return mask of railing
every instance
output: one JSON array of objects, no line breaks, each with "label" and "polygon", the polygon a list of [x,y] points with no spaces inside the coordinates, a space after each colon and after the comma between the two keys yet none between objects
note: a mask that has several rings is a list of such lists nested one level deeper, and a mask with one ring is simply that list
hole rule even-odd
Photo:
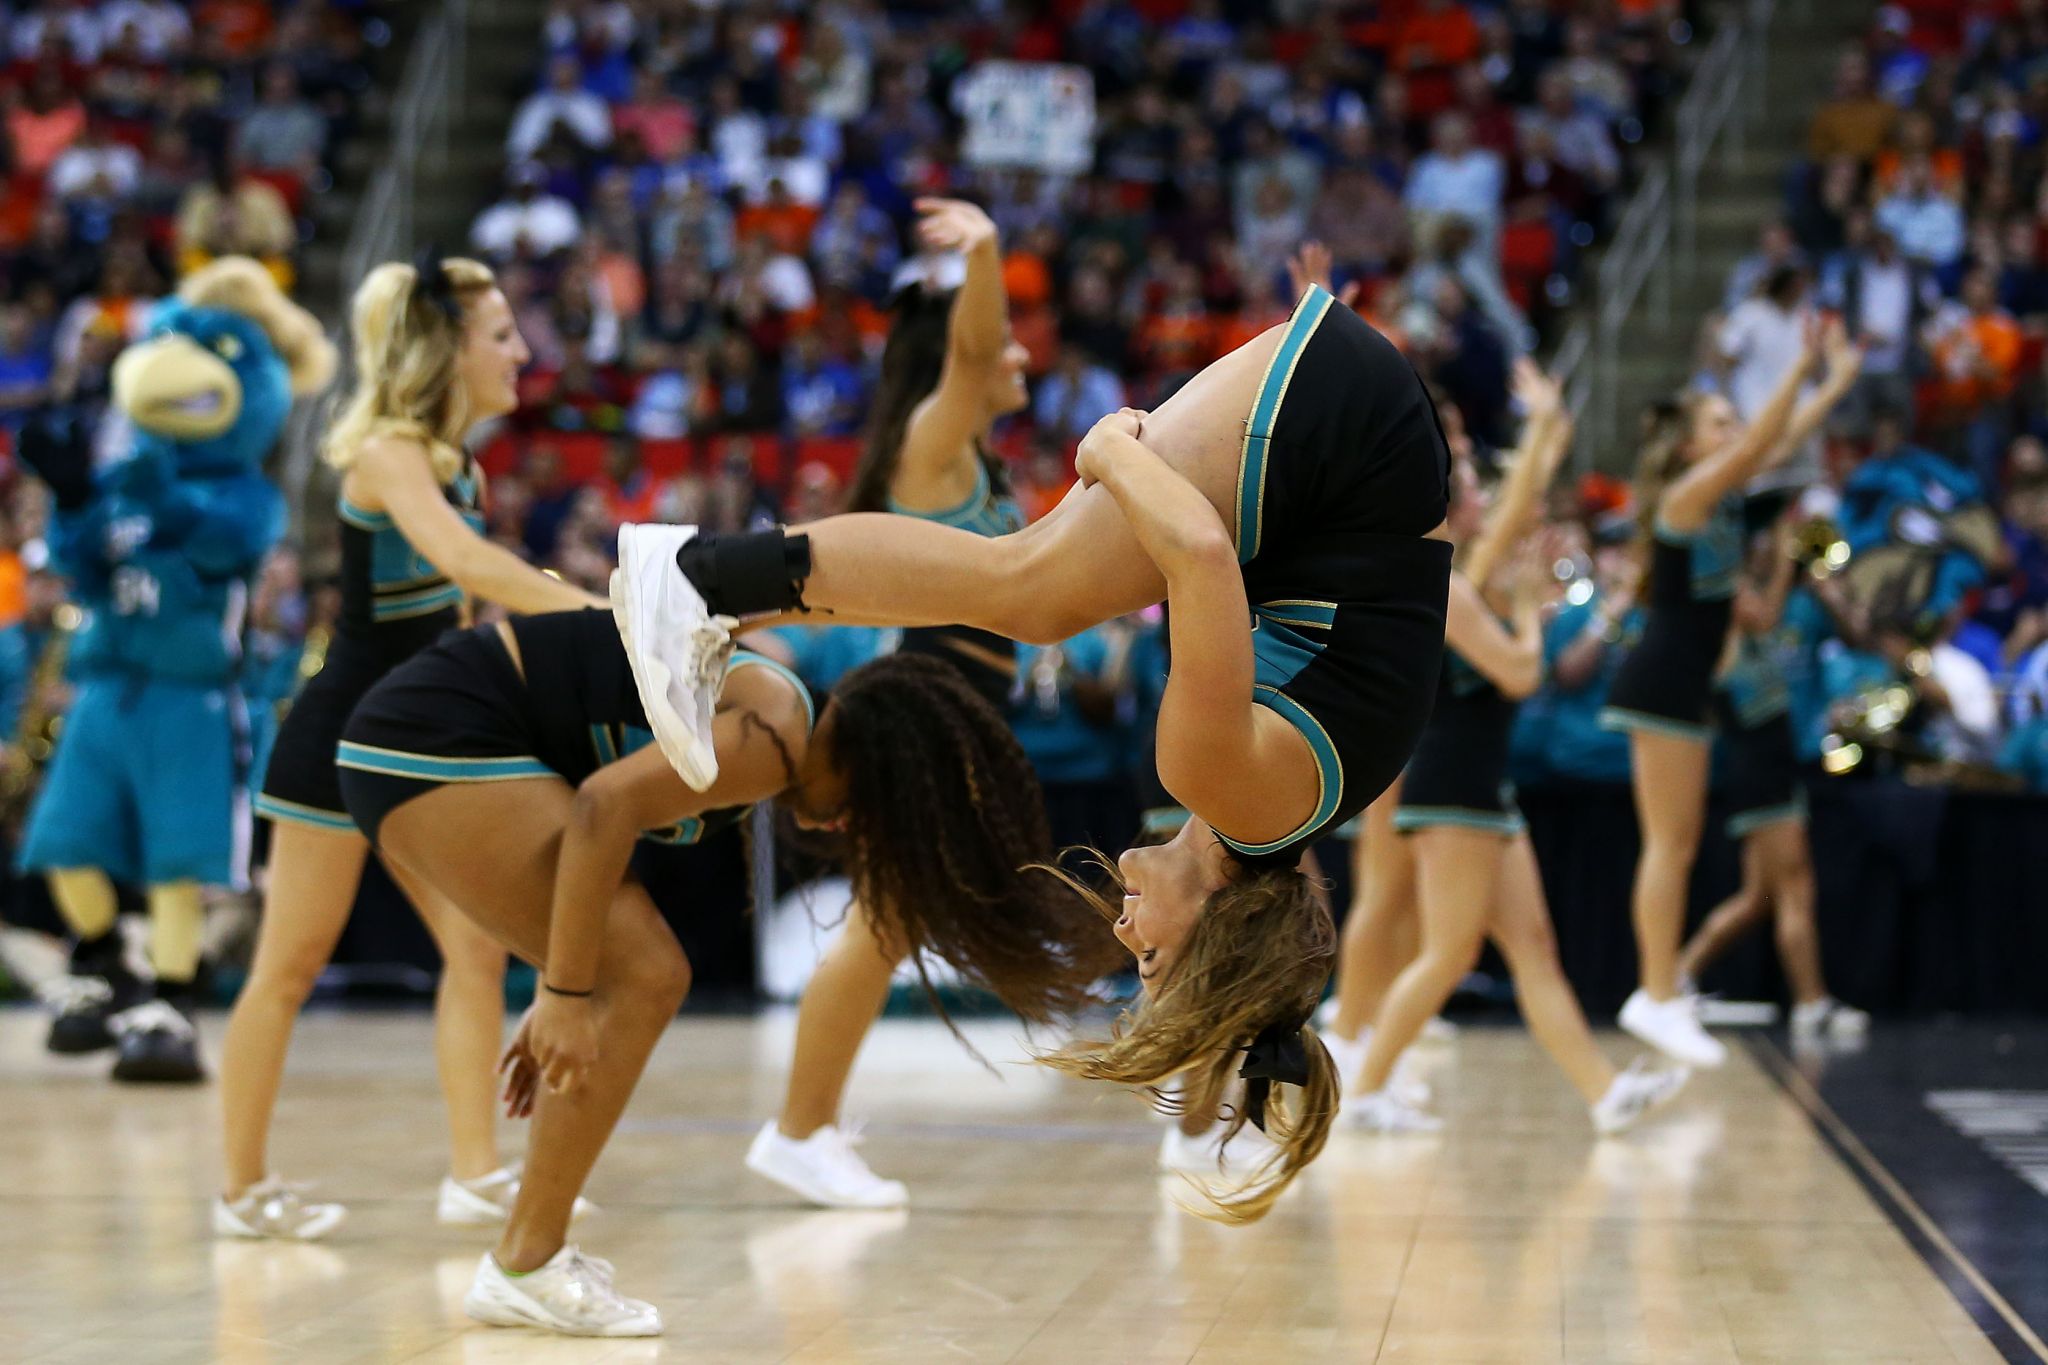
[{"label": "railing", "polygon": [[1596,298],[1591,318],[1582,317],[1565,335],[1551,364],[1565,385],[1567,401],[1580,423],[1575,459],[1583,467],[1623,446],[1625,414],[1620,410],[1623,336],[1647,294],[1658,328],[1669,329],[1675,270],[1696,271],[1700,177],[1710,164],[1741,157],[1746,123],[1760,115],[1774,0],[1749,0],[1726,17],[1690,75],[1687,92],[1675,112],[1673,170],[1658,165],[1645,175],[1625,206],[1596,276]]},{"label": "railing", "polygon": [[318,441],[339,394],[345,392],[354,375],[346,334],[347,295],[374,266],[388,260],[408,258],[413,248],[413,206],[421,176],[446,172],[449,165],[451,122],[464,90],[468,0],[443,0],[437,11],[420,23],[391,103],[389,147],[363,193],[338,261],[342,295],[329,335],[345,358],[342,370],[326,401],[301,404],[287,430],[279,481],[293,515],[293,535],[302,533],[307,491],[315,464]]}]

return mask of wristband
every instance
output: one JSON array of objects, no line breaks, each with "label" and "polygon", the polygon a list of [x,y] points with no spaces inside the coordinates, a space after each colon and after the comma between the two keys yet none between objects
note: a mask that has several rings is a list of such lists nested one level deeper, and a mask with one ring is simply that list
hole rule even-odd
[{"label": "wristband", "polygon": [[558,988],[543,980],[541,984],[543,989],[554,995],[570,998],[590,998],[594,993],[594,988],[577,991]]}]

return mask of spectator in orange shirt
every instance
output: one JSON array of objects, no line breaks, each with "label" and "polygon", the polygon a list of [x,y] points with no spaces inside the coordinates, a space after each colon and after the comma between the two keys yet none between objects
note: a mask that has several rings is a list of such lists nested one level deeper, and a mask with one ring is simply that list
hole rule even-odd
[{"label": "spectator in orange shirt", "polygon": [[757,236],[766,238],[778,255],[801,257],[806,252],[812,231],[820,215],[816,207],[800,203],[792,198],[786,185],[778,175],[768,179],[765,202],[742,209],[735,222],[736,237],[742,241]]},{"label": "spectator in orange shirt", "polygon": [[1141,321],[1134,344],[1143,372],[1155,384],[1154,395],[1164,394],[1212,360],[1215,328],[1202,300],[1200,275],[1194,266],[1183,263],[1170,275],[1166,297],[1156,312]]},{"label": "spectator in orange shirt", "polygon": [[41,179],[59,156],[83,133],[87,122],[86,109],[75,93],[65,88],[57,68],[47,65],[39,67],[24,99],[6,113],[6,131],[14,153],[14,169],[20,175]]},{"label": "spectator in orange shirt", "polygon": [[1904,167],[1922,157],[1926,158],[1934,191],[1951,198],[1964,199],[1965,163],[1960,149],[1941,145],[1935,121],[1925,111],[1915,110],[1906,113],[1898,122],[1896,144],[1877,156],[1874,171],[1874,192],[1880,198],[1895,190]]},{"label": "spectator in orange shirt", "polygon": [[1926,324],[1925,341],[1935,363],[1930,420],[1953,451],[1962,455],[1983,481],[1987,491],[1997,491],[2000,460],[2010,423],[2009,402],[2017,383],[2024,345],[2022,330],[2010,314],[1997,305],[1997,278],[1991,269],[1978,266],[1964,277],[1960,303],[1947,304]]},{"label": "spectator in orange shirt", "polygon": [[1407,72],[1458,67],[1470,62],[1478,53],[1480,32],[1470,13],[1455,0],[1422,0],[1420,7],[1398,26],[1393,46],[1392,65],[1395,70]]},{"label": "spectator in orange shirt", "polygon": [[222,49],[230,56],[248,58],[268,41],[272,32],[271,6],[263,0],[201,0],[192,13],[194,30],[215,35]]}]

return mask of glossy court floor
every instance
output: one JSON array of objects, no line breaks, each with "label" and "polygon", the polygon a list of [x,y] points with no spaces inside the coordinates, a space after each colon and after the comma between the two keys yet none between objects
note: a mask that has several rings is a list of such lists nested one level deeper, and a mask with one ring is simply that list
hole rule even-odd
[{"label": "glossy court floor", "polygon": [[971,1026],[994,1071],[980,1069],[933,1021],[887,1020],[869,1043],[849,1107],[869,1120],[863,1151],[880,1171],[910,1181],[914,1208],[895,1214],[808,1212],[740,1166],[748,1136],[777,1102],[791,1018],[684,1018],[665,1042],[590,1189],[602,1212],[579,1227],[583,1245],[618,1262],[621,1289],[660,1304],[670,1327],[659,1342],[577,1342],[467,1325],[458,1305],[486,1236],[432,1222],[441,1140],[426,1014],[314,1013],[301,1025],[275,1148],[279,1167],[352,1206],[351,1222],[322,1245],[217,1244],[205,1232],[217,1154],[213,1092],[115,1089],[100,1060],[45,1057],[38,1016],[0,1011],[0,1361],[73,1362],[839,1362],[1480,1362],[1679,1365],[1998,1361],[2000,1352],[1758,1058],[1743,1048],[1633,1135],[1596,1142],[1562,1082],[1522,1031],[1475,1029],[1420,1054],[1450,1128],[1441,1138],[1340,1136],[1271,1218],[1247,1230],[1212,1226],[1174,1208],[1175,1182],[1153,1174],[1159,1128],[1135,1098],[1028,1068],[1012,1028]]}]

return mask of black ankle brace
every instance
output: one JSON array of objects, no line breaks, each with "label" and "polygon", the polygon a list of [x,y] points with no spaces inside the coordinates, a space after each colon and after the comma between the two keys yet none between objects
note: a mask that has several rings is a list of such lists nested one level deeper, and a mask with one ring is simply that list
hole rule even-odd
[{"label": "black ankle brace", "polygon": [[779,531],[723,534],[698,534],[679,548],[675,564],[701,595],[712,613],[736,617],[792,610],[809,611],[802,600],[803,587],[812,567],[808,537]]}]

